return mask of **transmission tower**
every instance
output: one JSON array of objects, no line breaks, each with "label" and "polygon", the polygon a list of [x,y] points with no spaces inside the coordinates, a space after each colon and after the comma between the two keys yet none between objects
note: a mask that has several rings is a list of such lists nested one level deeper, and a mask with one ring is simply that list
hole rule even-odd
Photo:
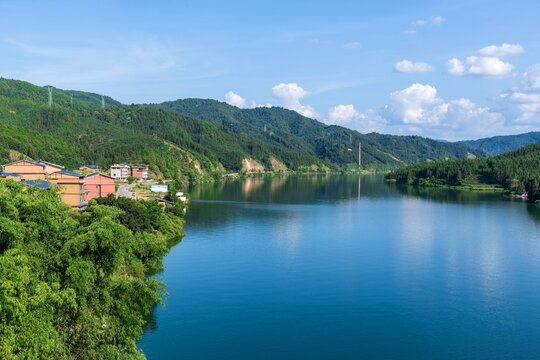
[{"label": "transmission tower", "polygon": [[105,100],[103,94],[101,97],[101,107],[104,108],[105,108]]},{"label": "transmission tower", "polygon": [[361,167],[361,143],[359,143],[359,158],[358,163],[360,169]]},{"label": "transmission tower", "polygon": [[48,103],[49,107],[51,107],[53,102],[52,97],[52,88],[50,87],[48,87],[49,96]]}]

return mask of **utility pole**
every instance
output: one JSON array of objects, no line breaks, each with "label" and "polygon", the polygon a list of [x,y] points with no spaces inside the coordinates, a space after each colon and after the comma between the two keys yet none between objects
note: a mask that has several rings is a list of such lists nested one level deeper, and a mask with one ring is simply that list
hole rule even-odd
[{"label": "utility pole", "polygon": [[361,167],[361,143],[359,143],[359,158],[358,163],[360,169]]}]

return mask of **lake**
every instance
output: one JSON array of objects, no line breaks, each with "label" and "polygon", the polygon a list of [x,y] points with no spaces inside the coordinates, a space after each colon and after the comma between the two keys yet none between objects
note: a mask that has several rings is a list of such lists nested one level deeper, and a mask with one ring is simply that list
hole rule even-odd
[{"label": "lake", "polygon": [[190,192],[192,200],[186,219],[186,237],[166,256],[163,277],[170,295],[165,310],[157,306],[139,344],[149,359],[454,359],[534,359],[540,355],[540,207],[509,199],[503,195],[452,190],[401,188],[384,182],[381,176],[292,176],[275,178],[261,178],[193,188]]}]

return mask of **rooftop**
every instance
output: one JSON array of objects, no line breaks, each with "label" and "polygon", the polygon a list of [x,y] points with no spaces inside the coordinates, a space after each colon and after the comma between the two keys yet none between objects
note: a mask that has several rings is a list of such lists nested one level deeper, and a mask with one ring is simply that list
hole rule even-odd
[{"label": "rooftop", "polygon": [[33,160],[24,159],[23,160],[19,160],[11,163],[5,164],[4,163],[3,167],[15,164],[21,162],[27,162],[35,165],[42,166],[44,169],[45,167],[45,165],[38,162],[32,161]]},{"label": "rooftop", "polygon": [[52,174],[54,174],[58,173],[63,174],[74,176],[76,176],[80,178],[84,177],[85,176],[79,173],[63,170],[62,171],[58,171],[54,173]]},{"label": "rooftop", "polygon": [[49,165],[63,169],[64,169],[64,167],[60,165],[45,161],[41,160],[40,160],[37,162],[41,164],[45,164]]},{"label": "rooftop", "polygon": [[0,172],[0,175],[14,176],[18,177],[22,177],[22,175],[10,173],[4,172]]},{"label": "rooftop", "polygon": [[23,180],[19,182],[28,186],[36,187],[40,189],[48,189],[56,187],[57,185],[53,183],[47,181],[41,180]]}]

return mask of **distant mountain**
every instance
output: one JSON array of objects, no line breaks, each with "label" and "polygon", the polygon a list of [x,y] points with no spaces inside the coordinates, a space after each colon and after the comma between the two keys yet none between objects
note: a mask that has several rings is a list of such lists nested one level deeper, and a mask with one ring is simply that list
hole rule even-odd
[{"label": "distant mountain", "polygon": [[457,144],[466,146],[477,149],[482,149],[495,155],[502,154],[502,153],[518,149],[529,144],[540,141],[540,132],[531,132],[517,135],[498,136],[474,140],[458,141]]},{"label": "distant mountain", "polygon": [[472,155],[479,157],[488,156],[484,150],[472,149],[462,145],[434,140],[417,136],[406,136],[384,135],[373,133],[364,135],[356,131],[339,126],[325,124],[303,116],[296,112],[278,107],[267,108],[241,109],[223,102],[209,99],[183,99],[153,105],[227,127],[235,133],[248,135],[270,144],[283,146],[312,154],[322,160],[334,163],[340,166],[353,166],[358,163],[358,143],[362,144],[362,163],[367,167],[381,169],[390,169],[423,161],[462,158]]}]

